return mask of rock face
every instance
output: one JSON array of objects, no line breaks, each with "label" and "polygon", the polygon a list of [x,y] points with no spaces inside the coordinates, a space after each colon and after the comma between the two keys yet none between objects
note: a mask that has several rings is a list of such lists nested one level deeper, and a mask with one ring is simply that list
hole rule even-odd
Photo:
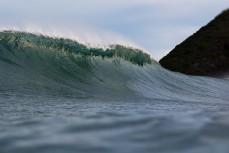
[{"label": "rock face", "polygon": [[183,42],[175,47],[169,54],[162,58],[159,62],[164,68],[174,71],[179,72],[190,75],[210,76],[217,77],[222,77],[229,74],[229,9],[228,9],[215,18],[215,19],[188,38]]}]

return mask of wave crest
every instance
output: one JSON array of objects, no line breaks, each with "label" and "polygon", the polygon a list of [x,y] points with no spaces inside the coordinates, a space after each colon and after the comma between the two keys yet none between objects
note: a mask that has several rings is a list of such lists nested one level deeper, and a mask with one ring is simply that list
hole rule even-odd
[{"label": "wave crest", "polygon": [[134,64],[137,64],[142,66],[145,64],[151,64],[152,60],[149,55],[143,52],[142,50],[130,47],[127,47],[116,44],[108,46],[110,47],[105,49],[99,48],[91,48],[70,39],[58,38],[54,38],[46,36],[40,34],[40,35],[29,33],[21,32],[5,31],[0,33],[0,42],[3,47],[10,48],[14,47],[14,50],[36,50],[36,51],[40,49],[50,51],[61,51],[68,54],[72,53],[73,54],[92,57],[95,56],[99,56],[103,58],[114,58],[118,57],[130,62]]}]

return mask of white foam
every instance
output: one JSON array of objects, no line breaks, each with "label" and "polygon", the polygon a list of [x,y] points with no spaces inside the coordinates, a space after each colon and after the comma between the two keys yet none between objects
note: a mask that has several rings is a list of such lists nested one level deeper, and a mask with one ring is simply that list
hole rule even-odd
[{"label": "white foam", "polygon": [[79,26],[72,28],[71,26],[70,28],[62,27],[57,28],[52,26],[42,26],[32,25],[28,25],[26,26],[0,26],[0,31],[11,30],[15,31],[19,31],[37,34],[40,34],[52,37],[59,38],[66,38],[74,40],[85,45],[89,47],[94,47],[107,48],[111,45],[114,44],[118,44],[123,45],[128,47],[132,47],[141,49],[143,48],[139,46],[134,43],[128,39],[116,33],[108,31],[95,29],[90,27],[91,28],[84,26],[85,27]]}]

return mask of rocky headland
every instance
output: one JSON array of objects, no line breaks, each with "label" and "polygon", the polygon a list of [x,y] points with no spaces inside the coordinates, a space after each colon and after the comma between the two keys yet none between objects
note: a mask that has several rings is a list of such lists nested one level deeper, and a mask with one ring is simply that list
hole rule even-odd
[{"label": "rocky headland", "polygon": [[175,47],[169,54],[162,58],[159,62],[163,67],[172,71],[180,72],[186,74],[191,75],[206,76],[219,77],[223,77],[229,74],[229,9],[224,11],[213,20],[205,26],[184,41],[180,44]]}]

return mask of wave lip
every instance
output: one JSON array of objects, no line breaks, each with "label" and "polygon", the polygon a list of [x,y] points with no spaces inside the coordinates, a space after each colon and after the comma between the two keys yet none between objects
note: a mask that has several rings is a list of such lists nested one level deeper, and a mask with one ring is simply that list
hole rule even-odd
[{"label": "wave lip", "polygon": [[145,53],[141,50],[135,48],[122,46],[117,44],[111,45],[107,49],[97,48],[90,48],[84,45],[70,39],[56,38],[54,38],[46,36],[40,34],[40,35],[29,33],[21,32],[9,31],[5,31],[0,33],[0,42],[2,46],[7,47],[12,47],[16,50],[20,49],[21,50],[30,48],[31,49],[39,49],[54,50],[58,50],[64,52],[68,54],[73,54],[85,56],[99,56],[103,58],[105,57],[108,58],[114,58],[119,57],[123,59],[142,66],[148,63],[149,65],[152,61],[152,60],[149,55]]}]

